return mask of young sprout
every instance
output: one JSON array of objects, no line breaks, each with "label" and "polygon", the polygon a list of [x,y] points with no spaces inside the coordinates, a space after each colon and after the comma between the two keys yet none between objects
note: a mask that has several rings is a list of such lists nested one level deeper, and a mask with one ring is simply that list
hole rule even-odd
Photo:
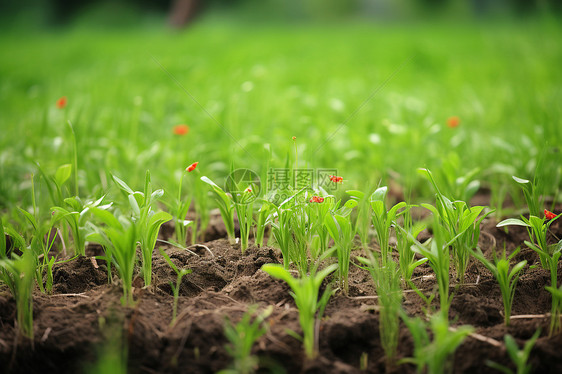
[{"label": "young sprout", "polygon": [[164,195],[164,190],[160,189],[152,192],[150,172],[147,170],[145,177],[144,192],[134,191],[123,181],[115,176],[113,178],[119,187],[128,194],[128,199],[133,213],[132,218],[133,224],[137,227],[136,231],[141,250],[142,260],[142,270],[145,286],[150,286],[152,277],[152,257],[160,228],[164,223],[174,219],[169,213],[161,211],[157,212],[152,210],[152,205]]},{"label": "young sprout", "polygon": [[0,257],[0,280],[7,285],[16,301],[16,305],[17,325],[24,336],[33,339],[34,332],[33,329],[33,301],[32,294],[36,271],[36,258],[31,250],[25,250],[22,257],[12,254],[12,260],[5,256]]},{"label": "young sprout", "polygon": [[445,230],[439,223],[438,217],[434,215],[434,222],[433,226],[434,234],[433,238],[429,242],[429,247],[421,243],[410,234],[408,235],[415,245],[412,248],[413,251],[420,254],[428,259],[431,267],[435,274],[437,281],[441,311],[446,317],[452,300],[453,295],[449,293],[449,278],[450,262],[449,249],[451,241],[447,242]]},{"label": "young sprout", "polygon": [[405,211],[399,212],[398,211],[403,208],[409,208],[405,202],[401,202],[395,205],[389,210],[387,211],[385,203],[388,188],[386,186],[378,188],[371,196],[370,201],[371,207],[373,211],[372,221],[377,235],[378,244],[379,244],[381,252],[381,258],[384,264],[389,257],[389,255],[391,248],[389,244],[390,234],[390,230],[395,222],[396,218]]},{"label": "young sprout", "polygon": [[536,216],[538,217],[541,213],[541,208],[543,205],[544,198],[542,196],[539,190],[536,175],[533,183],[529,180],[513,176],[512,175],[512,179],[516,182],[523,192],[526,203],[529,210],[530,215]]},{"label": "young sprout", "polygon": [[[194,222],[186,219],[192,201],[191,197],[184,200],[182,197],[182,187],[185,176],[185,172],[182,172],[179,181],[179,185],[177,197],[170,202],[166,203],[175,216],[173,218],[175,230],[175,238],[178,245],[182,247],[186,245],[187,239],[187,230],[189,226],[193,227]],[[190,166],[185,170],[187,171],[192,167]]]},{"label": "young sprout", "polygon": [[[550,270],[551,278],[551,288],[557,289],[557,272],[559,259],[562,255],[562,240],[554,244],[547,244],[547,233],[551,224],[557,220],[561,215],[556,215],[550,219],[541,218],[531,215],[528,219],[522,215],[520,219],[507,219],[497,224],[497,228],[511,225],[522,226],[526,227],[530,240],[523,242],[531,249],[538,253],[542,267],[547,270]],[[554,292],[552,295],[551,318],[550,329],[549,333],[552,334],[560,330],[560,323],[559,312],[561,300],[555,297]],[[551,213],[547,211],[544,213]]]},{"label": "young sprout", "polygon": [[271,223],[272,233],[275,240],[279,246],[282,254],[284,269],[289,269],[290,262],[294,264],[301,274],[306,274],[308,267],[308,257],[307,250],[309,239],[311,235],[310,229],[311,225],[308,212],[310,208],[307,203],[299,200],[301,194],[305,192],[304,188],[295,193],[280,204],[278,207],[271,203],[272,214]]},{"label": "young sprout", "polygon": [[357,217],[355,221],[355,225],[357,233],[360,237],[362,248],[367,249],[369,245],[370,241],[370,235],[369,235],[371,220],[371,209],[368,195],[361,191],[355,190],[349,190],[345,192],[350,195],[350,199],[357,201]]},{"label": "young sprout", "polygon": [[233,364],[229,369],[221,370],[218,374],[251,374],[255,372],[258,366],[258,358],[251,354],[252,348],[257,340],[267,332],[267,326],[264,320],[271,315],[273,309],[272,305],[268,307],[260,313],[257,313],[257,305],[249,306],[248,311],[244,314],[239,322],[235,325],[227,316],[225,319],[225,335],[229,342],[225,347],[228,354],[233,358]]},{"label": "young sprout", "polygon": [[410,238],[417,238],[421,231],[425,229],[426,225],[420,222],[413,223],[411,214],[409,209],[404,212],[403,219],[403,228],[397,224],[395,225],[396,231],[397,243],[396,248],[399,255],[399,267],[402,279],[404,285],[410,283],[415,268],[428,261],[428,259],[424,258],[417,260],[415,258],[415,252],[411,249],[415,242]]},{"label": "young sprout", "polygon": [[274,208],[272,207],[272,203],[266,200],[261,200],[261,205],[259,211],[258,209],[256,226],[255,243],[257,247],[262,247],[264,243],[265,231],[268,224],[271,213]]},{"label": "young sprout", "polygon": [[439,374],[451,371],[452,367],[451,359],[454,353],[464,340],[474,329],[470,326],[462,326],[454,330],[449,328],[449,322],[445,314],[440,312],[433,315],[430,320],[429,325],[432,335],[432,340],[430,340],[430,335],[427,331],[427,327],[426,323],[418,317],[412,318],[408,317],[404,312],[401,312],[402,319],[410,331],[414,342],[414,357],[401,360],[402,363],[412,363],[416,365],[419,373],[423,372],[427,367],[427,373],[434,374]]},{"label": "young sprout", "polygon": [[[349,216],[344,216],[335,214],[331,213],[325,216],[324,223],[336,246],[336,251],[338,259],[338,275],[341,287],[347,296],[349,289],[348,278],[351,250],[355,233]],[[352,199],[350,202],[354,202]]]},{"label": "young sprout", "polygon": [[359,257],[357,258],[360,263],[366,266],[369,271],[374,282],[376,291],[378,304],[380,308],[379,327],[381,343],[385,352],[387,371],[389,371],[395,363],[395,357],[398,344],[399,332],[399,317],[403,295],[400,283],[400,273],[395,262],[390,257],[382,266],[380,261],[372,255],[368,259]]},{"label": "young sprout", "polygon": [[123,217],[117,219],[110,211],[94,208],[90,211],[106,226],[100,227],[94,227],[91,233],[87,236],[87,240],[95,242],[103,246],[106,252],[102,258],[108,262],[108,265],[114,263],[117,269],[122,282],[123,291],[122,304],[126,306],[133,306],[134,302],[132,292],[132,286],[133,274],[136,261],[137,235],[137,226]]},{"label": "young sprout", "polygon": [[311,270],[309,276],[302,276],[298,278],[293,277],[290,272],[281,265],[275,264],[264,264],[261,269],[271,276],[282,280],[286,282],[292,290],[291,295],[294,299],[299,311],[299,319],[303,334],[302,340],[307,358],[311,359],[315,358],[317,354],[315,337],[317,332],[316,327],[316,320],[321,320],[324,309],[331,295],[330,287],[326,289],[320,299],[318,299],[319,295],[320,286],[323,280],[331,273],[337,269],[337,265],[333,264],[317,272],[315,266]]},{"label": "young sprout", "polygon": [[487,365],[506,374],[530,374],[532,370],[532,366],[527,363],[532,349],[537,340],[540,335],[540,330],[537,330],[530,339],[525,342],[523,349],[520,350],[514,338],[508,334],[504,336],[504,340],[507,352],[516,367],[516,371],[515,372],[509,368],[503,365],[490,361],[491,360],[485,361]]},{"label": "young sprout", "polygon": [[160,249],[160,253],[165,260],[175,272],[177,276],[176,282],[175,286],[171,281],[170,283],[173,293],[174,298],[173,305],[172,319],[170,324],[172,327],[175,323],[177,314],[177,309],[180,289],[181,285],[182,278],[186,275],[191,273],[193,271],[190,269],[181,269],[180,271],[163,249]]},{"label": "young sprout", "polygon": [[510,269],[510,262],[519,252],[521,248],[518,248],[512,252],[512,254],[506,257],[505,247],[502,253],[502,257],[498,258],[495,252],[493,254],[493,262],[486,259],[480,249],[472,252],[472,255],[477,259],[491,272],[498,282],[502,296],[504,308],[504,321],[506,326],[508,326],[510,322],[511,311],[516,285],[519,278],[520,274],[527,262],[526,260],[519,262]]},{"label": "young sprout", "polygon": [[463,201],[451,201],[441,193],[435,182],[432,173],[428,170],[424,169],[436,192],[436,207],[429,204],[422,204],[422,206],[430,210],[440,221],[435,223],[445,228],[445,241],[450,242],[456,273],[460,283],[464,283],[465,274],[470,258],[471,250],[477,247],[480,234],[480,224],[492,211],[481,214],[485,208],[484,206],[469,207],[467,203]]},{"label": "young sprout", "polygon": [[226,228],[227,234],[231,244],[233,244],[236,242],[234,225],[234,203],[231,197],[222,189],[216,184],[207,177],[203,175],[200,179],[204,182],[210,185],[216,197],[216,201],[222,218]]}]

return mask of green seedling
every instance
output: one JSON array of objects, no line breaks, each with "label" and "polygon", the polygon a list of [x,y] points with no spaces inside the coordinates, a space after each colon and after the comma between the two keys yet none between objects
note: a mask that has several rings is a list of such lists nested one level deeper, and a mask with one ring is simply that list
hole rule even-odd
[{"label": "green seedling", "polygon": [[474,329],[470,326],[462,326],[454,330],[449,327],[449,322],[445,313],[437,313],[430,318],[429,327],[432,333],[432,340],[428,334],[426,322],[418,317],[412,318],[408,317],[404,312],[401,312],[402,319],[410,331],[414,342],[414,357],[400,360],[401,363],[411,363],[416,365],[418,373],[426,372],[429,374],[440,374],[448,372],[452,369],[452,364],[451,360],[454,353],[468,335],[472,333]]},{"label": "green seedling", "polygon": [[194,226],[194,222],[186,219],[192,200],[191,198],[183,199],[182,196],[182,190],[183,180],[186,173],[183,171],[179,180],[179,185],[177,197],[172,199],[167,205],[173,213],[173,218],[175,230],[176,241],[179,246],[184,247],[187,241],[187,235],[188,227],[192,226],[193,230],[197,230]]},{"label": "green seedling", "polygon": [[46,174],[39,164],[36,164],[38,170],[44,181],[46,186],[53,205],[58,206],[63,206],[64,204],[65,195],[68,196],[71,194],[66,186],[67,182],[72,174],[73,167],[72,164],[64,164],[59,166],[56,171],[54,176]]},{"label": "green seedling", "polygon": [[[248,248],[249,242],[249,235],[254,224],[253,211],[253,190],[250,188],[246,188],[242,193],[242,201],[239,203],[235,203],[235,208],[236,214],[238,218],[240,230],[240,243],[242,254]],[[252,202],[247,202],[246,199],[252,199]]]},{"label": "green seedling", "polygon": [[28,250],[20,257],[12,253],[12,260],[5,257],[0,259],[0,280],[8,286],[12,295],[16,301],[16,306],[17,324],[22,334],[33,340],[34,333],[33,328],[33,301],[32,294],[36,271],[36,259],[32,251]]},{"label": "green seedling", "polygon": [[396,248],[399,255],[399,267],[402,279],[404,285],[410,283],[415,268],[428,261],[428,259],[424,258],[417,260],[415,258],[415,253],[412,249],[414,243],[410,238],[417,238],[420,233],[426,228],[426,225],[420,222],[413,223],[409,208],[404,212],[403,219],[403,227],[396,225],[396,230],[397,244]]},{"label": "green seedling", "polygon": [[201,180],[211,186],[213,192],[214,192],[216,199],[215,199],[219,208],[221,216],[225,225],[227,233],[229,239],[231,244],[233,244],[236,242],[234,225],[234,203],[231,196],[230,196],[222,189],[207,177],[202,175]]},{"label": "green seedling", "polygon": [[91,202],[83,203],[79,197],[76,196],[64,199],[65,206],[56,206],[51,208],[53,215],[54,222],[64,220],[70,228],[73,236],[75,249],[75,254],[83,256],[85,255],[86,239],[87,230],[86,225],[88,214],[92,208],[103,209],[107,209],[113,204],[100,205],[105,197],[104,195],[98,200]]},{"label": "green seedling", "polygon": [[[557,288],[557,275],[558,263],[562,253],[562,240],[557,243],[551,245],[547,244],[547,233],[551,224],[561,216],[559,215],[547,220],[531,215],[528,219],[522,215],[520,219],[507,219],[497,224],[497,228],[511,225],[522,226],[526,227],[530,240],[524,242],[527,246],[537,252],[539,256],[541,264],[543,268],[550,271],[551,277],[550,288]],[[553,294],[551,310],[551,314],[550,335],[560,330],[560,319],[558,313],[559,307],[559,301]]]},{"label": "green seedling", "polygon": [[[336,205],[335,200],[330,196],[326,196],[326,191],[317,192],[325,196],[325,197],[318,196],[306,197],[308,201],[307,208],[307,213],[310,223],[310,232],[308,236],[310,241],[309,246],[310,255],[313,261],[317,261],[328,249],[331,236],[325,223],[326,218],[332,214],[332,210]],[[341,214],[348,214],[342,211]]]},{"label": "green seedling", "polygon": [[388,189],[385,185],[377,189],[370,197],[370,202],[373,213],[372,220],[376,233],[381,252],[381,258],[384,264],[389,257],[389,254],[392,249],[389,244],[390,234],[390,229],[395,223],[396,218],[404,212],[399,212],[399,210],[404,208],[408,209],[406,202],[401,202],[395,205],[387,211],[385,202]]},{"label": "green seedling", "polygon": [[157,212],[152,210],[152,205],[164,195],[164,190],[160,189],[152,192],[150,172],[148,170],[145,177],[144,192],[134,191],[123,181],[115,176],[112,176],[114,180],[121,189],[128,194],[129,203],[133,213],[132,223],[136,226],[137,239],[140,245],[142,257],[142,270],[145,286],[150,286],[152,277],[152,257],[160,228],[164,223],[174,219],[169,213],[161,211]]},{"label": "green seedling", "polygon": [[[450,259],[449,248],[452,242],[455,238],[448,242],[446,240],[446,233],[444,228],[439,224],[437,216],[434,216],[434,235],[427,245],[421,243],[410,234],[407,235],[414,244],[412,248],[413,251],[420,254],[429,260],[429,263],[435,274],[437,282],[439,295],[440,307],[442,313],[447,317],[449,308],[453,295],[449,293],[449,281]],[[409,284],[413,284],[411,281]]]},{"label": "green seedling", "polygon": [[358,257],[358,261],[368,269],[374,282],[376,291],[378,304],[380,308],[379,327],[381,343],[385,352],[387,369],[389,370],[395,363],[395,359],[399,335],[399,317],[403,295],[400,282],[400,273],[396,263],[390,258],[381,265],[378,259],[371,255],[370,259]]},{"label": "green seedling", "polygon": [[[38,261],[36,271],[37,269],[36,280],[41,292],[45,292],[51,295],[53,283],[53,275],[52,270],[56,260],[56,256],[51,256],[50,252],[53,247],[57,235],[56,231],[52,230],[54,223],[54,218],[47,223],[40,225],[36,223],[35,229],[36,228],[29,247],[37,257]],[[70,258],[69,260],[57,262],[57,264],[72,260]]]},{"label": "green seedling", "polygon": [[239,175],[232,170],[230,175],[226,178],[226,187],[228,191],[230,191],[232,199],[234,203],[234,208],[238,219],[240,231],[240,243],[242,254],[248,247],[250,233],[255,223],[253,215],[254,209],[254,202],[259,192],[259,186],[253,181],[249,181],[244,178],[248,172],[245,170]]},{"label": "green seedling", "polygon": [[308,256],[307,252],[308,244],[311,239],[312,235],[310,231],[311,223],[307,212],[310,208],[305,205],[307,204],[299,199],[300,195],[306,191],[301,189],[281,203],[278,207],[271,203],[269,204],[272,208],[271,223],[273,237],[279,246],[282,254],[284,269],[289,269],[290,262],[294,264],[301,274],[306,274],[308,267]]},{"label": "green seedling", "polygon": [[504,248],[501,257],[498,258],[495,252],[493,254],[493,262],[486,259],[480,249],[472,252],[472,255],[484,265],[493,275],[499,283],[504,309],[504,322],[507,327],[510,322],[511,311],[516,285],[521,272],[527,263],[526,260],[519,262],[510,269],[510,262],[519,252],[521,248],[516,248],[511,255],[507,256]]},{"label": "green seedling", "polygon": [[104,247],[106,251],[105,256],[100,257],[108,262],[108,273],[111,265],[115,264],[122,282],[123,296],[121,300],[123,305],[128,306],[134,306],[134,301],[132,291],[132,285],[133,275],[136,259],[137,237],[137,226],[127,219],[123,217],[117,218],[109,211],[96,208],[91,208],[92,214],[102,222],[106,226],[100,227],[95,227],[93,231],[87,236],[87,240],[98,243]]},{"label": "green seedling", "polygon": [[530,374],[532,371],[532,366],[527,363],[530,356],[531,351],[540,335],[540,330],[537,330],[530,339],[525,342],[523,349],[520,350],[514,338],[508,334],[504,336],[505,347],[510,357],[516,368],[515,372],[509,368],[503,365],[490,361],[485,362],[487,365],[506,374]]},{"label": "green seedling", "polygon": [[370,242],[370,235],[369,231],[371,222],[371,209],[369,199],[368,197],[370,196],[361,191],[355,190],[350,190],[345,192],[350,195],[350,199],[357,201],[357,213],[355,223],[356,231],[360,238],[362,247],[367,250]]},{"label": "green seedling", "polygon": [[299,311],[299,319],[303,334],[302,339],[306,356],[309,360],[315,358],[317,354],[316,345],[316,320],[320,321],[325,307],[332,293],[329,288],[325,290],[320,299],[318,299],[319,295],[320,286],[322,282],[327,276],[338,268],[337,264],[333,264],[319,271],[314,267],[310,270],[310,275],[297,278],[293,277],[290,272],[281,265],[275,264],[264,264],[261,269],[271,276],[282,280],[286,282],[292,290],[291,295],[294,299]]},{"label": "green seedling", "polygon": [[[338,276],[341,288],[347,296],[349,289],[348,279],[351,251],[353,244],[353,239],[355,234],[349,216],[343,216],[331,213],[325,216],[324,223],[330,235],[334,241],[336,247],[336,251],[338,259]],[[348,202],[354,202],[352,199]]]},{"label": "green seedling", "polygon": [[[32,198],[33,214],[18,207],[18,211],[22,214],[27,225],[31,227],[31,241],[28,247],[23,237],[10,226],[7,228],[11,238],[15,238],[16,247],[23,251],[30,249],[37,258],[36,269],[36,280],[41,292],[52,293],[53,279],[52,270],[56,260],[50,253],[58,233],[53,228],[58,219],[56,214],[49,220],[45,222],[39,222],[37,218],[37,209],[35,197],[35,185],[33,175],[31,177],[31,194]],[[0,245],[3,249],[0,248],[0,258],[6,256],[5,237],[3,237],[5,243]],[[90,203],[82,210],[86,210],[96,203]],[[1,228],[0,235],[4,233],[4,225],[0,223]],[[71,258],[65,261],[73,260]]]},{"label": "green seedling", "polygon": [[252,348],[257,340],[267,332],[267,326],[264,320],[270,316],[273,310],[271,305],[260,313],[257,313],[257,306],[250,306],[247,312],[243,315],[241,320],[235,325],[227,316],[225,319],[225,335],[229,342],[225,347],[228,354],[232,357],[233,361],[231,368],[220,371],[219,374],[251,374],[255,372],[258,366],[258,358],[251,354]]},{"label": "green seedling", "polygon": [[426,169],[422,169],[431,182],[436,192],[436,206],[428,204],[420,204],[424,207],[430,210],[440,220],[435,223],[441,225],[446,229],[445,234],[445,240],[450,242],[456,273],[460,283],[464,283],[465,274],[470,258],[471,250],[477,247],[480,234],[480,223],[494,211],[483,212],[486,207],[482,206],[469,207],[467,203],[463,201],[451,201],[441,193],[430,171]]},{"label": "green seedling", "polygon": [[172,319],[170,324],[172,327],[175,323],[177,314],[177,309],[179,297],[179,293],[181,285],[182,279],[185,275],[189,274],[193,271],[190,269],[181,269],[180,271],[163,249],[160,249],[160,253],[165,260],[175,272],[177,276],[176,282],[175,286],[171,281],[170,283],[173,293],[174,299],[173,304]]},{"label": "green seedling", "polygon": [[536,179],[532,182],[529,180],[513,176],[512,175],[513,180],[516,182],[523,192],[526,203],[529,210],[530,215],[536,216],[540,216],[541,212],[541,208],[543,205],[544,199],[540,193],[538,188]]},{"label": "green seedling", "polygon": [[257,216],[256,228],[255,243],[257,247],[262,247],[264,243],[265,232],[267,227],[269,223],[269,219],[272,211],[272,204],[265,200],[261,200],[262,203],[258,211]]}]

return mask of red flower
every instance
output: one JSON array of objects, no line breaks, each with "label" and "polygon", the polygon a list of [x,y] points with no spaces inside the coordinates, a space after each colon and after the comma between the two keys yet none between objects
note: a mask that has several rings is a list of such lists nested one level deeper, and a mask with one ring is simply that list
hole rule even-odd
[{"label": "red flower", "polygon": [[450,128],[456,128],[460,123],[460,121],[459,117],[455,116],[454,116],[447,118],[447,126]]},{"label": "red flower", "polygon": [[192,172],[197,166],[199,162],[195,162],[193,163],[186,168],[187,173],[188,172]]},{"label": "red flower", "polygon": [[551,212],[546,209],[544,211],[545,218],[549,220],[553,219],[557,217],[557,215],[552,212]]},{"label": "red flower", "polygon": [[313,196],[310,200],[311,203],[320,203],[324,202],[324,198],[322,197],[317,196]]},{"label": "red flower", "polygon": [[331,181],[335,183],[339,183],[343,182],[343,177],[341,177],[330,175],[329,177]]},{"label": "red flower", "polygon": [[252,192],[252,190],[249,186],[245,191],[245,192],[250,193]]},{"label": "red flower", "polygon": [[56,107],[60,109],[63,109],[67,104],[67,98],[68,97],[64,96],[60,98],[56,101]]},{"label": "red flower", "polygon": [[180,124],[175,126],[174,125],[173,132],[176,135],[182,136],[185,135],[189,132],[189,126],[188,126],[184,124]]}]

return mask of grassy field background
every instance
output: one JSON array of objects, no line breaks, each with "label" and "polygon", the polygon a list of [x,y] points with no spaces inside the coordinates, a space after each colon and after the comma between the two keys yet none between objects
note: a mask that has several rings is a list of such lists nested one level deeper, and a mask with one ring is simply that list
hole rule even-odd
[{"label": "grassy field background", "polygon": [[[221,182],[231,168],[249,168],[265,176],[268,167],[285,167],[288,158],[295,163],[293,136],[297,138],[299,167],[334,168],[345,178],[344,189],[357,188],[366,190],[391,179],[405,188],[405,196],[428,197],[432,189],[415,170],[420,167],[432,168],[444,186],[476,168],[475,178],[494,191],[516,188],[510,175],[532,178],[536,172],[547,193],[556,196],[560,185],[562,126],[562,62],[561,27],[552,21],[481,23],[428,23],[250,24],[208,16],[183,31],[170,31],[156,25],[103,31],[87,25],[46,31],[5,31],[0,37],[4,58],[0,59],[0,207],[30,206],[30,174],[38,175],[36,162],[51,176],[61,164],[71,163],[73,149],[68,119],[73,123],[77,139],[80,196],[98,197],[109,188],[110,172],[121,177],[134,187],[141,189],[146,169],[151,169],[154,185],[175,190],[180,173],[192,162],[199,161],[198,171]],[[191,130],[184,136],[173,135],[176,124],[187,124]],[[449,129],[446,119],[458,115],[461,125]],[[59,110],[54,103],[64,95],[69,103]]]}]

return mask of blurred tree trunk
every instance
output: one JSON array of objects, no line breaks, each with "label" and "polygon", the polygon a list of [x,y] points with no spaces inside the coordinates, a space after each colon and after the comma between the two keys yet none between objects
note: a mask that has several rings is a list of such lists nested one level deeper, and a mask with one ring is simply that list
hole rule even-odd
[{"label": "blurred tree trunk", "polygon": [[171,26],[176,28],[180,28],[188,24],[194,17],[198,11],[200,7],[200,0],[174,0],[171,7],[169,15],[169,22]]}]

